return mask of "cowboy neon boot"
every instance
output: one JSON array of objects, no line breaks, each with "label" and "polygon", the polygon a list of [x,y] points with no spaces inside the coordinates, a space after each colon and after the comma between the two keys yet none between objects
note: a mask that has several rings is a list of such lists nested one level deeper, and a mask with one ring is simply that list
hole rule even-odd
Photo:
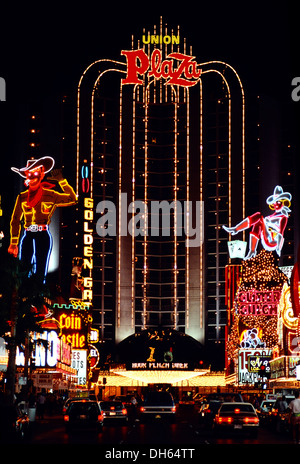
[{"label": "cowboy neon boot", "polygon": [[250,227],[250,221],[248,217],[246,218],[234,227],[230,227],[222,226],[224,230],[228,233],[232,235],[234,235]]},{"label": "cowboy neon boot", "polygon": [[259,239],[255,234],[251,233],[249,235],[249,249],[248,253],[244,259],[247,260],[255,256],[256,256],[256,252],[257,246]]}]

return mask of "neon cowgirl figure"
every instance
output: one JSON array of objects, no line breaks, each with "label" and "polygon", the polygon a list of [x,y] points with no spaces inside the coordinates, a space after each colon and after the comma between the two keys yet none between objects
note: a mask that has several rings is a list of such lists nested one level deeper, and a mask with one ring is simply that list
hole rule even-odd
[{"label": "neon cowgirl figure", "polygon": [[283,234],[288,220],[292,196],[289,192],[283,192],[282,186],[276,186],[272,195],[268,197],[266,201],[270,209],[275,211],[272,215],[265,217],[259,212],[256,213],[246,218],[234,227],[223,227],[227,233],[234,235],[252,226],[249,241],[249,251],[245,259],[249,259],[255,256],[258,242],[260,238],[263,247],[268,251],[276,251],[279,257],[280,256],[284,240]]},{"label": "neon cowgirl figure", "polygon": [[[33,264],[33,271],[44,283],[48,270],[48,266],[53,242],[49,227],[53,213],[58,206],[67,206],[75,204],[77,200],[75,192],[65,179],[62,178],[61,170],[56,170],[52,174],[52,179],[58,181],[63,193],[58,192],[52,189],[54,185],[47,182],[42,182],[45,175],[50,172],[54,165],[54,158],[46,156],[36,160],[32,159],[27,161],[26,167],[20,169],[12,167],[11,169],[27,180],[23,183],[29,188],[25,191],[20,193],[17,198],[12,215],[10,224],[11,236],[10,245],[7,251],[17,258],[19,252],[20,260],[29,266]],[[24,233],[19,243],[22,219],[24,222]]]}]

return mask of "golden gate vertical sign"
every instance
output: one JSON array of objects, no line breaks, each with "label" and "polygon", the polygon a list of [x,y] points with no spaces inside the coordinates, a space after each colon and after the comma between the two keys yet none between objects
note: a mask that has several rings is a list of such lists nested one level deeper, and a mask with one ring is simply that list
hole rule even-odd
[{"label": "golden gate vertical sign", "polygon": [[93,280],[92,276],[93,264],[93,223],[92,223],[94,216],[93,207],[94,203],[93,198],[85,197],[84,200],[84,220],[83,247],[83,268],[88,271],[88,276],[83,276],[83,300],[88,307],[92,304],[93,296]]}]

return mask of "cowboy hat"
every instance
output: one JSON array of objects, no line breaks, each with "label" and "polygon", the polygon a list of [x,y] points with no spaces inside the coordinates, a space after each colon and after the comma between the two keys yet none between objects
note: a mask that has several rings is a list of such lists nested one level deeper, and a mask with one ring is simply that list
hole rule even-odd
[{"label": "cowboy hat", "polygon": [[53,158],[48,156],[46,156],[39,159],[33,159],[27,160],[27,166],[20,169],[11,166],[11,170],[17,173],[21,176],[25,178],[26,178],[26,172],[39,167],[43,166],[45,174],[49,172],[54,166],[55,162]]},{"label": "cowboy hat", "polygon": [[271,205],[277,202],[278,201],[284,200],[288,200],[290,202],[292,198],[292,195],[288,192],[283,192],[283,191],[282,187],[277,185],[274,189],[273,195],[269,196],[266,201],[268,205],[272,204]]}]

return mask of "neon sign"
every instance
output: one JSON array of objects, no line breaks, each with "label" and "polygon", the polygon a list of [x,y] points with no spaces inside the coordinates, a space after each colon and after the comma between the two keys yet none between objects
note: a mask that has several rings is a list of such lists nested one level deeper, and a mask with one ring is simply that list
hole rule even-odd
[{"label": "neon sign", "polygon": [[93,208],[94,202],[92,198],[85,197],[84,200],[84,224],[83,244],[84,242],[83,253],[84,256],[83,261],[83,269],[87,269],[89,272],[89,276],[83,276],[83,301],[87,304],[92,304],[93,296],[93,281],[92,277],[93,263],[93,232],[92,223],[94,216]]},{"label": "neon sign", "polygon": [[247,329],[243,331],[240,337],[240,347],[243,348],[249,348],[253,349],[260,348],[265,348],[265,342],[261,342],[262,331],[261,329],[253,328],[247,330]]},{"label": "neon sign", "polygon": [[281,291],[276,290],[270,291],[260,291],[252,290],[250,291],[240,292],[238,297],[239,301],[239,314],[248,316],[253,315],[261,315],[270,316],[277,315],[277,309],[279,301],[280,301]]},{"label": "neon sign", "polygon": [[[137,50],[124,50],[120,53],[126,56],[127,62],[127,77],[122,80],[122,84],[143,84],[143,80],[140,78],[148,72],[148,77],[152,76],[156,79],[165,78],[168,84],[188,87],[196,85],[199,80],[202,70],[197,68],[197,64],[194,60],[195,57],[181,53],[175,52],[168,54],[165,60],[162,60],[162,51],[158,49],[154,49],[150,58],[142,48]],[[177,66],[177,61],[180,64]]]},{"label": "neon sign", "polygon": [[193,370],[191,365],[187,362],[150,362],[146,361],[148,362],[133,362],[128,364],[127,367],[128,369],[137,370],[141,369],[142,370],[146,369],[149,370],[161,370],[165,369],[170,370],[172,369],[177,370]]},{"label": "neon sign", "polygon": [[[31,159],[27,161],[27,165],[20,169],[13,167],[11,169],[25,179],[24,184],[28,189],[18,195],[11,218],[10,227],[11,240],[8,252],[17,258],[20,251],[20,259],[31,268],[32,265],[32,271],[44,282],[48,272],[48,268],[53,241],[49,228],[52,216],[56,208],[59,207],[74,205],[77,199],[73,189],[63,177],[60,169],[49,179],[57,181],[63,193],[54,190],[55,185],[48,182],[43,181],[45,175],[51,171],[55,163],[52,157],[46,156],[39,159]],[[24,232],[20,241],[21,223],[24,219]]]},{"label": "neon sign", "polygon": [[238,352],[238,385],[249,384],[253,384],[261,379],[261,378],[258,372],[253,372],[253,371],[249,362],[252,356],[253,357],[268,358],[272,356],[272,349],[240,349]]},{"label": "neon sign", "polygon": [[61,339],[66,343],[70,343],[73,349],[76,348],[85,348],[87,344],[87,326],[88,320],[83,320],[84,315],[79,315],[79,313],[66,313],[62,312],[58,318],[60,328],[62,332]]},{"label": "neon sign", "polygon": [[44,345],[36,343],[34,360],[35,358],[35,367],[55,367],[57,362],[58,344],[59,342],[57,333],[55,331],[45,332],[37,338],[43,339],[47,341],[47,349]]},{"label": "neon sign", "polygon": [[67,328],[65,329],[81,330],[82,326],[81,321],[82,323],[81,318],[80,316],[76,316],[72,313],[73,314],[69,315],[63,313],[60,317],[59,320],[61,330],[62,329]]},{"label": "neon sign", "polygon": [[234,235],[251,227],[249,243],[249,251],[245,259],[249,259],[255,256],[259,239],[264,249],[268,251],[276,251],[279,257],[281,255],[281,251],[284,241],[284,231],[286,227],[289,215],[292,196],[289,192],[284,192],[281,186],[277,185],[274,189],[273,195],[269,196],[266,201],[270,209],[274,211],[272,215],[264,217],[260,212],[257,212],[252,215],[247,217],[234,227],[227,227],[223,225],[224,230],[229,234]]},{"label": "neon sign", "polygon": [[82,184],[82,192],[84,193],[88,193],[90,189],[89,171],[89,169],[87,165],[83,165],[81,170]]},{"label": "neon sign", "polygon": [[[35,368],[53,368],[57,366],[57,362],[61,362],[70,366],[71,362],[71,349],[70,345],[67,345],[64,341],[59,339],[58,334],[53,330],[51,331],[45,331],[40,334],[34,333],[32,338],[35,342],[35,348],[32,354],[32,359],[33,359]],[[25,359],[24,352],[17,346],[16,357],[16,366],[25,366]],[[43,339],[44,343],[41,342]]]},{"label": "neon sign", "polygon": [[179,44],[180,42],[180,36],[178,35],[176,36],[172,34],[171,36],[169,35],[152,35],[148,34],[148,36],[143,35],[142,38],[142,42],[145,44],[160,44],[165,43],[163,44],[168,44],[172,43],[173,44]]}]

